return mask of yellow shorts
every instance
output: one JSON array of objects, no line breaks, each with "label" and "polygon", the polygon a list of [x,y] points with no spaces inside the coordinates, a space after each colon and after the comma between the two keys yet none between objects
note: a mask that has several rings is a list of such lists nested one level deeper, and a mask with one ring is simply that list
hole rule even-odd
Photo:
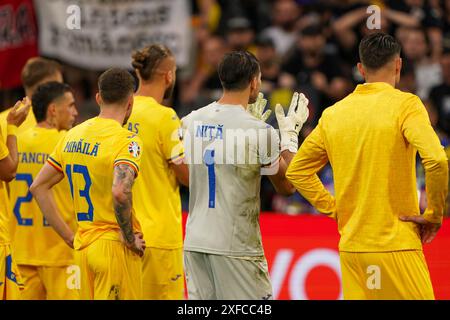
[{"label": "yellow shorts", "polygon": [[0,244],[0,300],[18,300],[22,299],[21,295],[21,291],[23,288],[23,282],[19,270],[17,266],[12,258],[10,245]]},{"label": "yellow shorts", "polygon": [[78,292],[75,286],[71,285],[70,276],[71,278],[70,266],[56,267],[33,266],[27,265],[19,265],[19,269],[24,283],[24,289],[22,292],[22,300],[74,300],[78,299]]},{"label": "yellow shorts", "polygon": [[142,298],[142,261],[140,257],[128,249],[119,241],[99,239],[93,242],[87,247],[75,252],[75,257],[76,263],[80,268],[80,288],[79,286],[80,299],[87,300],[133,300]]},{"label": "yellow shorts", "polygon": [[343,291],[344,299],[355,300],[415,300],[419,299],[434,300],[434,294],[427,265],[422,251],[414,250],[402,251],[374,253],[362,253],[340,252]]},{"label": "yellow shorts", "polygon": [[143,261],[143,299],[154,300],[180,300],[184,299],[185,286],[184,284],[183,261],[183,250],[182,248],[170,250],[155,248],[146,248]]}]

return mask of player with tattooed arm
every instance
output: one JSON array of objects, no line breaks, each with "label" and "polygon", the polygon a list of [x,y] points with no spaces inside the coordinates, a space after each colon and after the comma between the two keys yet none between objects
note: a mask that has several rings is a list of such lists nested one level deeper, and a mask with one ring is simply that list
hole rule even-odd
[{"label": "player with tattooed arm", "polygon": [[[75,260],[80,269],[81,276],[80,287],[80,299],[141,299],[141,258],[145,248],[145,244],[139,223],[135,218],[132,206],[132,187],[135,179],[138,175],[142,144],[139,138],[122,127],[132,112],[134,83],[132,76],[125,70],[113,68],[108,70],[101,75],[98,82],[99,92],[96,97],[101,110],[99,116],[86,121],[70,130],[58,144],[32,185],[31,190],[48,222],[65,241],[70,246],[75,248]],[[51,191],[53,186],[62,180],[66,176],[69,184],[78,225],[78,229],[75,235],[62,218],[56,205]]]}]

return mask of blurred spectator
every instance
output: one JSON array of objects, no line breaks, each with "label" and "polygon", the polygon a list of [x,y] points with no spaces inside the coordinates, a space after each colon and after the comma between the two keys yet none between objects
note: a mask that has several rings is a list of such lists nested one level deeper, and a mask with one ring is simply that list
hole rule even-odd
[{"label": "blurred spectator", "polygon": [[414,67],[417,86],[417,94],[423,99],[428,99],[431,88],[442,82],[442,76],[441,67],[439,63],[432,60],[429,55],[429,47],[425,31],[421,28],[408,28],[405,33],[402,45],[403,47],[403,54],[407,63],[412,63]]},{"label": "blurred spectator", "polygon": [[255,37],[255,34],[253,30],[250,22],[247,18],[243,17],[234,17],[229,20],[227,24],[226,40],[229,48],[237,51],[242,50],[246,50],[255,53],[255,49],[253,45]]},{"label": "blurred spectator", "polygon": [[296,25],[297,21],[300,16],[300,8],[294,0],[277,0],[273,3],[272,12],[272,21],[273,25],[265,29],[261,34],[269,38],[273,41],[277,53],[280,57],[285,55],[290,48],[295,44],[296,38]]},{"label": "blurred spectator", "polygon": [[221,84],[217,72],[217,67],[226,51],[228,50],[225,42],[220,36],[213,36],[204,41],[203,47],[201,49],[197,70],[192,78],[187,80],[181,84],[181,88],[180,101],[183,106],[183,110],[179,110],[180,117],[185,115],[194,109],[204,106],[220,97],[221,91]]},{"label": "blurred spectator", "polygon": [[280,61],[277,55],[275,46],[274,41],[270,38],[266,36],[260,36],[256,42],[256,56],[260,63],[262,83],[261,90],[265,95],[271,93],[274,89],[278,87],[281,68]]},{"label": "blurred spectator", "polygon": [[396,11],[404,13],[417,20],[416,25],[421,25],[425,27],[440,27],[440,20],[439,13],[434,10],[433,9],[426,0],[389,0],[385,2],[389,8]]},{"label": "blurred spectator", "polygon": [[197,20],[198,21],[194,21],[194,24],[198,24],[206,26],[209,30],[214,31],[218,28],[221,12],[221,8],[216,0],[195,0],[192,4],[194,15]]},{"label": "blurred spectator", "polygon": [[444,53],[441,58],[441,63],[443,78],[442,84],[436,86],[431,90],[430,94],[430,98],[437,111],[438,118],[437,122],[440,129],[444,131],[450,137],[450,49],[447,49]]},{"label": "blurred spectator", "polygon": [[326,39],[321,26],[317,25],[312,25],[304,28],[298,35],[296,47],[282,67],[283,72],[283,76],[287,78],[298,87],[300,91],[305,91],[310,93],[309,97],[316,102],[315,105],[319,107],[317,116],[320,116],[322,110],[343,97],[350,91],[351,85],[341,67],[340,59],[337,55],[326,52]]},{"label": "blurred spectator", "polygon": [[443,35],[442,44],[443,47],[449,47],[450,49],[450,0],[443,0],[443,4],[442,11],[443,15],[442,22],[443,27],[442,28]]},{"label": "blurred spectator", "polygon": [[246,17],[250,22],[255,32],[259,33],[270,24],[270,20],[271,0],[217,0],[222,9],[222,12],[218,30],[219,35],[225,35],[228,21],[235,17]]},{"label": "blurred spectator", "polygon": [[415,92],[417,91],[416,82],[415,72],[413,64],[405,60],[403,60],[401,73],[400,80],[398,86],[397,86],[399,90],[407,92]]},{"label": "blurred spectator", "polygon": [[[369,15],[367,12],[367,4],[360,3],[356,3],[346,12],[335,20],[332,26],[333,31],[340,48],[341,54],[352,67],[358,62],[358,45],[361,39],[366,35],[372,32],[381,31],[388,33],[391,30],[393,25],[398,26],[403,26],[414,27],[419,25],[419,20],[405,13],[386,7],[382,8],[380,25],[381,29],[377,30],[377,29],[372,30],[368,28],[366,22]],[[356,72],[356,67],[354,71]]]},{"label": "blurred spectator", "polygon": [[[391,9],[408,15],[410,19],[412,18],[417,21],[415,25],[408,25],[410,26],[417,27],[421,26],[425,30],[430,43],[430,56],[434,59],[438,59],[441,53],[442,35],[442,13],[439,9],[438,3],[436,1],[416,0],[390,0],[386,3]],[[404,24],[402,25],[409,26]]]}]

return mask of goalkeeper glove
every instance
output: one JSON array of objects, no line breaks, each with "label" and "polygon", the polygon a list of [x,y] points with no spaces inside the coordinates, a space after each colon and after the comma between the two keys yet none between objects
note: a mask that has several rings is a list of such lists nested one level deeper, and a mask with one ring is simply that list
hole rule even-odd
[{"label": "goalkeeper glove", "polygon": [[272,110],[267,110],[267,111],[263,113],[265,106],[266,108],[267,101],[264,97],[262,93],[259,93],[256,102],[252,104],[249,104],[247,108],[247,112],[248,112],[256,118],[264,122],[268,119],[271,114]]},{"label": "goalkeeper glove", "polygon": [[283,108],[280,104],[276,104],[275,112],[280,132],[280,137],[281,151],[288,150],[293,153],[296,153],[298,149],[298,135],[303,125],[309,117],[308,100],[304,94],[299,94],[295,92],[292,98],[290,106],[286,117]]}]

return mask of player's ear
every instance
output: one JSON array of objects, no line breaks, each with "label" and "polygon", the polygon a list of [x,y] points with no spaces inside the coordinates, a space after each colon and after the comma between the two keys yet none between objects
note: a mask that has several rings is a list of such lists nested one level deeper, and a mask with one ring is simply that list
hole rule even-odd
[{"label": "player's ear", "polygon": [[399,74],[400,74],[402,67],[402,59],[401,57],[397,57],[396,60],[396,73]]},{"label": "player's ear", "polygon": [[258,83],[258,77],[256,76],[252,78],[250,84],[250,90],[253,91],[257,89]]},{"label": "player's ear", "polygon": [[128,104],[129,108],[133,109],[132,108],[134,104],[134,94],[132,94],[129,99]]},{"label": "player's ear", "polygon": [[54,103],[50,103],[47,109],[47,116],[51,118],[55,117],[56,113],[56,104]]},{"label": "player's ear", "polygon": [[97,104],[100,105],[102,104],[102,100],[100,94],[98,93],[96,93],[96,96],[95,96]]},{"label": "player's ear", "polygon": [[402,59],[401,57],[397,57],[396,60],[396,71],[395,69],[396,75],[396,83],[397,85],[400,81],[401,72],[402,66]]},{"label": "player's ear", "polygon": [[366,75],[365,76],[365,71],[363,66],[362,63],[358,62],[357,65],[358,70],[362,77],[365,79]]},{"label": "player's ear", "polygon": [[140,82],[142,79],[142,77],[141,77],[139,69],[136,68],[134,69],[136,76],[139,80]]},{"label": "player's ear", "polygon": [[173,74],[172,70],[170,70],[166,72],[166,83],[167,85],[171,85],[172,84],[174,79],[173,78]]}]

